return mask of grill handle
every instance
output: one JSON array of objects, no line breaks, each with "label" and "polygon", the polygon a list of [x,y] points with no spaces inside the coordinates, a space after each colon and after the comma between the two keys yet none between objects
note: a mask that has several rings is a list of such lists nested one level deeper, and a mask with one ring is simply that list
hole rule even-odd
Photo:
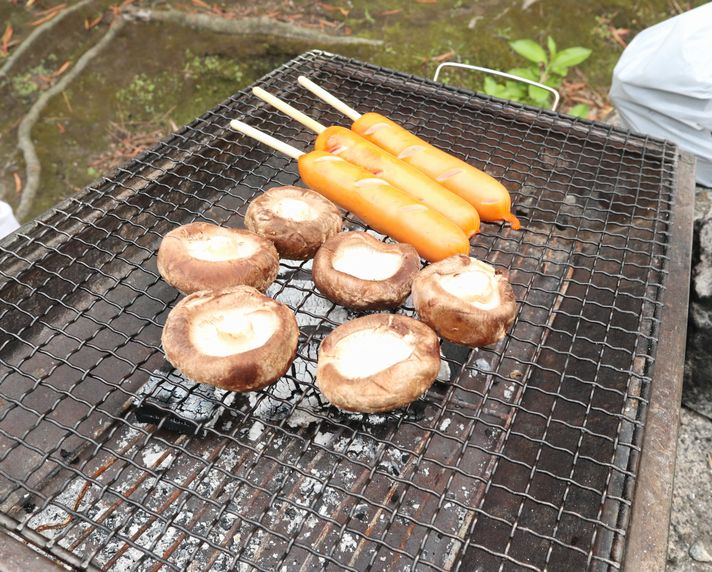
[{"label": "grill handle", "polygon": [[445,67],[454,67],[487,73],[499,76],[516,81],[519,81],[537,87],[541,88],[550,92],[554,95],[554,101],[551,110],[556,112],[560,99],[560,94],[556,89],[538,82],[527,79],[511,74],[497,70],[473,65],[454,62],[445,62],[438,65],[432,80],[437,81],[441,70]]}]

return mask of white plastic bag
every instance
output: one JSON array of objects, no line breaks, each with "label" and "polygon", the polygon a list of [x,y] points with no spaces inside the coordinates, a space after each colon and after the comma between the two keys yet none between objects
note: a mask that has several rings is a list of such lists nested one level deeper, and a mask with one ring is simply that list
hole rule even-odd
[{"label": "white plastic bag", "polygon": [[10,205],[0,200],[0,239],[14,231],[20,226],[16,219],[10,206]]},{"label": "white plastic bag", "polygon": [[625,50],[614,70],[612,85],[609,96],[623,120],[632,130],[673,141],[681,148],[697,156],[697,182],[705,186],[712,187],[712,2],[650,27],[637,35]]}]

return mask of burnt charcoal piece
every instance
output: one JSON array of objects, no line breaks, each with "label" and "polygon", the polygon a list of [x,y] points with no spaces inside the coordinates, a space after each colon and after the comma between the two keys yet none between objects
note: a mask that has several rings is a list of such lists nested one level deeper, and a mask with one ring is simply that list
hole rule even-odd
[{"label": "burnt charcoal piece", "polygon": [[216,422],[226,404],[221,398],[224,392],[206,384],[198,384],[186,378],[166,361],[161,368],[154,371],[144,386],[139,389],[134,401],[136,406],[135,412],[138,422],[160,425],[162,429],[186,434],[205,433],[205,430]]}]

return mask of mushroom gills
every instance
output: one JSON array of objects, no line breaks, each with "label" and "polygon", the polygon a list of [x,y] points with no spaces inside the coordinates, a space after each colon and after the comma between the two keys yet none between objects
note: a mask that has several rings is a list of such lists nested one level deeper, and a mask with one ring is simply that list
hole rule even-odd
[{"label": "mushroom gills", "polygon": [[186,242],[186,247],[189,255],[194,258],[205,261],[218,262],[230,260],[247,258],[256,253],[259,249],[259,244],[254,241],[231,235],[215,235],[217,236],[189,238]]},{"label": "mushroom gills", "polygon": [[367,329],[357,331],[345,337],[337,343],[335,349],[334,366],[342,376],[351,379],[369,377],[409,358],[414,352],[414,344],[411,336],[402,337],[386,329]]},{"label": "mushroom gills", "polygon": [[389,279],[397,273],[403,263],[401,254],[378,251],[366,245],[354,245],[338,248],[334,255],[332,265],[335,270],[355,277],[364,280],[376,281]]},{"label": "mushroom gills", "polygon": [[288,198],[280,198],[274,205],[272,209],[275,214],[281,218],[293,220],[297,222],[302,222],[312,220],[318,217],[317,211],[304,201],[298,199]]},{"label": "mushroom gills", "polygon": [[191,325],[190,335],[192,343],[200,353],[215,357],[223,357],[249,351],[265,345],[279,326],[279,319],[272,311],[254,308],[237,308],[224,311],[214,311],[202,316]]},{"label": "mushroom gills", "polygon": [[495,274],[484,269],[474,269],[455,274],[443,276],[440,280],[441,287],[447,292],[453,296],[482,310],[491,310],[497,308],[500,303],[500,298],[499,291],[495,279]]}]

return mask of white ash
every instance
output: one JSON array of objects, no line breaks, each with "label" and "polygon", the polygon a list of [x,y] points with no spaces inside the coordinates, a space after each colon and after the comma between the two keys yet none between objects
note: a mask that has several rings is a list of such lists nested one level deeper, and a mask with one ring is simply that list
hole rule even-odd
[{"label": "white ash", "polygon": [[439,426],[439,430],[442,431],[446,431],[450,425],[452,421],[452,419],[450,418],[446,418],[441,421],[441,422]]},{"label": "white ash", "polygon": [[504,390],[503,395],[506,400],[510,400],[514,394],[515,386],[514,384],[507,384]]},{"label": "white ash", "polygon": [[295,409],[286,421],[289,426],[293,428],[306,427],[312,424],[320,421],[320,419],[310,412],[300,409]]},{"label": "white ash", "polygon": [[335,508],[341,503],[341,499],[335,490],[330,488],[326,488],[320,500],[321,505],[318,510],[318,513],[323,516],[331,516],[333,513]]},{"label": "white ash", "polygon": [[[58,524],[64,521],[70,513],[56,504],[61,504],[69,508],[73,509],[79,494],[87,481],[81,477],[77,477],[71,481],[65,489],[53,499],[51,504],[30,518],[28,522],[28,528],[35,529],[44,525],[49,525]],[[82,512],[87,506],[91,504],[91,489],[85,495],[77,511]],[[42,535],[53,537],[64,531],[63,528],[43,530]]]},{"label": "white ash", "polygon": [[248,434],[248,439],[253,442],[258,440],[262,435],[265,429],[265,425],[259,421],[254,421],[250,427]]},{"label": "white ash", "polygon": [[267,290],[266,294],[285,304],[295,311],[297,322],[300,328],[307,326],[316,326],[323,322],[323,317],[328,314],[330,320],[341,324],[347,320],[347,312],[342,306],[336,306],[331,302],[321,296],[310,292],[314,290],[314,286],[312,280],[303,280],[292,278],[288,287],[285,288],[277,282],[272,284]]},{"label": "white ash", "polygon": [[159,460],[164,453],[166,453],[167,449],[155,444],[147,447],[141,452],[143,462],[145,467],[152,470],[157,471],[167,468],[176,456],[172,453],[167,454],[165,458],[159,462]]},{"label": "white ash", "polygon": [[344,411],[343,414],[345,418],[354,421],[369,425],[380,425],[388,421],[389,417],[388,414],[365,414],[349,412]]},{"label": "white ash", "polygon": [[305,506],[310,506],[313,499],[323,490],[323,484],[318,480],[306,477],[299,487],[300,497],[296,499],[294,499],[297,504]]},{"label": "white ash", "polygon": [[122,450],[127,447],[130,442],[140,435],[139,431],[133,428],[128,428],[124,425],[121,429],[123,433],[121,439],[117,442],[116,447],[117,450]]},{"label": "white ash", "polygon": [[340,552],[353,552],[357,548],[357,544],[356,538],[352,535],[344,531],[340,540],[339,547]]},{"label": "white ash", "polygon": [[356,435],[352,440],[351,437],[344,437],[339,439],[334,446],[335,452],[349,453],[363,461],[372,460],[376,455],[376,442],[371,439],[367,440],[360,435]]},{"label": "white ash", "polygon": [[483,358],[479,358],[475,360],[475,365],[481,370],[485,372],[489,372],[493,370],[492,369],[490,362]]},{"label": "white ash", "polygon": [[323,447],[327,447],[334,439],[334,433],[328,432],[320,433],[322,432],[317,432],[312,439],[314,443]]}]

